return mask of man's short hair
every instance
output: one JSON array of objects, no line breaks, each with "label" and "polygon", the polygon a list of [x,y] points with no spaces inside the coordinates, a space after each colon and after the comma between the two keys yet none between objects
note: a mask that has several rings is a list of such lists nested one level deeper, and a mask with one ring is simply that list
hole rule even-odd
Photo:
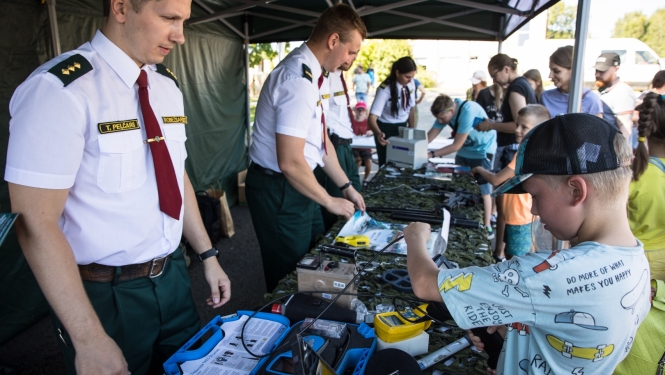
[{"label": "man's short hair", "polygon": [[[135,13],[140,13],[140,12],[145,4],[152,0],[129,0]],[[102,0],[103,4],[103,14],[105,18],[109,16],[110,14],[110,1],[112,0]],[[155,0],[158,1],[160,0]]]},{"label": "man's short hair", "polygon": [[533,117],[536,121],[539,124],[546,121],[550,119],[550,114],[548,110],[545,106],[538,104],[530,104],[521,108],[518,112],[518,116]]},{"label": "man's short hair", "polygon": [[358,14],[350,6],[339,3],[325,10],[320,16],[310,36],[309,40],[316,42],[322,41],[326,39],[332,34],[337,33],[342,43],[346,43],[351,39],[353,31],[358,31],[364,41],[367,36],[367,30],[365,25]]},{"label": "man's short hair", "polygon": [[444,94],[440,94],[434,101],[431,107],[431,111],[432,113],[435,117],[442,111],[449,108],[452,108],[453,105],[453,101],[449,96]]}]

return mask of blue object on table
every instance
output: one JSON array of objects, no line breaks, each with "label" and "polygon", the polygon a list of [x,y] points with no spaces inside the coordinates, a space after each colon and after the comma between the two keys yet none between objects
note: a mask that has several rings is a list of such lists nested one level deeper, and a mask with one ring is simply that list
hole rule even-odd
[{"label": "blue object on table", "polygon": [[473,128],[476,128],[477,126],[477,125],[486,120],[485,118],[477,117],[475,117],[473,121]]}]

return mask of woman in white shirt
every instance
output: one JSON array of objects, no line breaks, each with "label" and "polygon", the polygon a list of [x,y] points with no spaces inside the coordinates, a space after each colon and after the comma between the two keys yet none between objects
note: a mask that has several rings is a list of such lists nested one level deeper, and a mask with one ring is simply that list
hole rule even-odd
[{"label": "woman in white shirt", "polygon": [[390,142],[386,139],[399,134],[398,127],[405,126],[416,128],[414,110],[416,104],[414,79],[417,69],[415,62],[411,57],[405,56],[394,62],[392,66],[390,76],[377,88],[375,98],[371,108],[368,123],[375,136],[376,147],[380,167],[386,163],[386,145]]}]

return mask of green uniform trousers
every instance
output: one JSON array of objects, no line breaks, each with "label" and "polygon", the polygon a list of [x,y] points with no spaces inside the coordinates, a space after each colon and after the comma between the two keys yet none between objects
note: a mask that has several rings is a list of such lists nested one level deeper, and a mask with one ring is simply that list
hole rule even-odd
[{"label": "green uniform trousers", "polygon": [[[182,252],[177,248],[161,276],[153,278],[143,277],[118,283],[83,281],[84,288],[105,331],[121,349],[132,375],[153,374],[163,374],[163,363],[200,330],[201,322],[191,294],[189,277]],[[64,327],[52,310],[51,315],[57,339],[63,351],[68,374],[75,374],[75,351],[70,338]],[[60,337],[59,329],[62,333],[62,341]]]},{"label": "green uniform trousers", "polygon": [[[377,124],[380,130],[385,134],[384,136],[386,140],[391,137],[399,135],[399,127],[406,127],[408,122],[398,123],[385,123],[377,120]],[[386,151],[387,147],[379,144],[378,139],[378,135],[375,135],[376,148],[378,157],[379,167],[380,167],[386,164]]]},{"label": "green uniform trousers", "polygon": [[296,190],[280,172],[269,175],[261,171],[252,164],[248,171],[246,179],[246,197],[256,235],[260,246],[266,283],[267,291],[271,292],[277,285],[280,280],[295,269],[297,263],[313,246],[317,235],[324,233],[323,223],[318,205],[313,201]]},{"label": "green uniform trousers", "polygon": [[[339,163],[352,185],[357,191],[361,190],[357,164],[353,155],[352,149],[350,145],[337,145],[336,150],[337,156]],[[324,187],[330,196],[343,198],[343,193],[339,188],[326,174],[321,167],[318,167],[313,171],[320,185]],[[323,222],[325,231],[326,232],[333,226],[338,219],[338,216],[327,211],[324,207],[320,207]]]}]

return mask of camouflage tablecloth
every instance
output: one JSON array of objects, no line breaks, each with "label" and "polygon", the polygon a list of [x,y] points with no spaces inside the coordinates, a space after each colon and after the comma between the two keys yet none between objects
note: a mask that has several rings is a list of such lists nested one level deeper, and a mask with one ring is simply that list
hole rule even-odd
[{"label": "camouflage tablecloth", "polygon": [[[430,210],[443,203],[445,198],[438,192],[437,187],[454,188],[479,195],[480,191],[476,182],[471,176],[465,175],[454,176],[451,181],[444,181],[414,177],[414,173],[423,173],[423,170],[401,169],[392,172],[382,168],[362,192],[367,206]],[[393,304],[393,297],[398,296],[416,298],[413,294],[399,292],[380,279],[385,270],[401,268],[406,270],[406,257],[393,254],[382,254],[376,260],[375,269],[365,272],[361,277],[358,284],[358,299],[363,302],[370,311],[376,310],[377,305]],[[490,241],[484,229],[473,229],[451,226],[445,255],[447,259],[463,267],[474,265],[485,266],[493,263]],[[433,370],[447,371],[453,374],[486,374],[485,354],[475,352],[468,348],[455,355],[454,360],[440,363],[424,372],[431,375]],[[465,335],[466,331],[459,329],[450,320],[448,329],[428,329],[430,337],[429,352],[436,350]],[[266,302],[278,297],[282,294],[297,292],[297,280],[296,271],[283,278],[274,291],[265,295]],[[483,221],[483,207],[482,202],[470,207],[457,207],[452,213],[466,215],[470,220]],[[372,251],[358,250],[354,260],[326,253],[324,259],[345,262],[368,262],[376,253]],[[339,231],[346,222],[340,220],[319,240],[319,244],[331,244]],[[389,213],[370,212],[371,216],[380,221],[401,222],[391,219]],[[398,300],[394,304],[396,309],[401,310],[405,307],[405,302]],[[429,184],[434,185],[429,189],[415,189],[411,188]],[[319,250],[315,248],[309,253],[318,254]],[[433,229],[438,229],[437,225],[432,225]]]}]

